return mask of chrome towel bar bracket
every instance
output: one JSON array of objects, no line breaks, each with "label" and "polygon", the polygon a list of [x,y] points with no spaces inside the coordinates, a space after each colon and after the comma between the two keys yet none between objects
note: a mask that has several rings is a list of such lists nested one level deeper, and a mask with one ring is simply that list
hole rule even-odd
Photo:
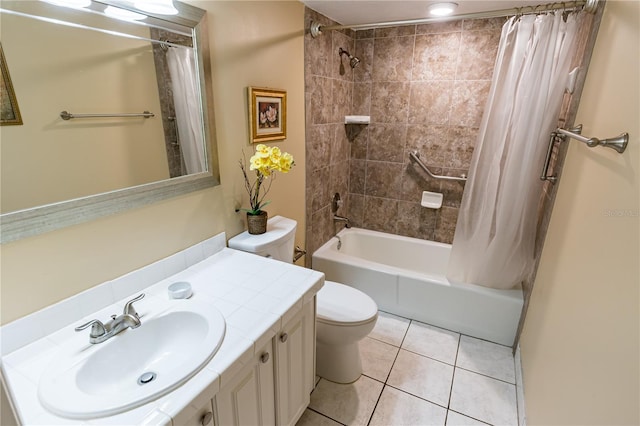
[{"label": "chrome towel bar bracket", "polygon": [[557,180],[557,174],[548,175],[548,170],[553,150],[553,146],[555,142],[562,142],[568,137],[581,141],[591,148],[598,146],[603,146],[613,149],[621,154],[626,150],[629,138],[629,134],[625,132],[616,137],[604,139],[599,139],[594,137],[590,138],[581,135],[583,125],[582,124],[568,130],[559,128],[552,132],[551,131],[547,153],[540,178],[543,181],[550,181],[553,185]]},{"label": "chrome towel bar bracket", "polygon": [[[583,136],[578,132],[574,133],[574,131],[557,128],[556,132],[585,143],[590,147],[602,146],[610,148],[615,150],[619,153],[623,153],[625,150],[628,143],[629,136],[626,132],[612,138],[602,139],[602,140],[594,137],[590,138]],[[583,125],[579,125],[580,131]]]}]

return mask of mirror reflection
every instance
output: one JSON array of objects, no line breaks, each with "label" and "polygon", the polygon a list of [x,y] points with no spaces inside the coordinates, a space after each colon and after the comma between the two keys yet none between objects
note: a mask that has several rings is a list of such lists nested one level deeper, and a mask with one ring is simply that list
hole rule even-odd
[{"label": "mirror reflection", "polygon": [[[99,2],[90,2],[89,7],[78,9],[62,7],[41,1],[2,1],[2,47],[23,121],[22,125],[2,126],[2,170],[1,212],[6,213],[209,171],[198,64],[192,28],[160,19],[132,22],[107,16],[103,12],[108,7],[122,18],[128,10]],[[76,118],[62,119],[62,111],[72,114]]]}]

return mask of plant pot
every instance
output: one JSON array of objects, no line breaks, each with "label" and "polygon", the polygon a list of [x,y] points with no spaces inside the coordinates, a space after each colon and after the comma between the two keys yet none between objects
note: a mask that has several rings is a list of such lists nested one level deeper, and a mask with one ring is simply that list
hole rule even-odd
[{"label": "plant pot", "polygon": [[247,220],[248,230],[249,234],[255,234],[253,235],[261,234],[265,234],[267,227],[267,222],[268,216],[266,211],[261,211],[258,215],[253,215],[247,212]]}]

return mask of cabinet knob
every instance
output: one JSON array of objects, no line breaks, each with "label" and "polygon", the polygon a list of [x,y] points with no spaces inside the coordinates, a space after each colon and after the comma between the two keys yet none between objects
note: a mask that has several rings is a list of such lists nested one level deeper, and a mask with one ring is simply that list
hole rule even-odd
[{"label": "cabinet knob", "polygon": [[280,336],[280,340],[282,343],[286,342],[288,338],[288,334],[286,333],[282,333]]},{"label": "cabinet knob", "polygon": [[266,352],[261,355],[260,360],[263,363],[267,363],[270,357],[269,353],[267,352]]},{"label": "cabinet knob", "polygon": [[200,422],[202,426],[206,426],[209,425],[213,418],[213,413],[210,411],[202,415]]}]

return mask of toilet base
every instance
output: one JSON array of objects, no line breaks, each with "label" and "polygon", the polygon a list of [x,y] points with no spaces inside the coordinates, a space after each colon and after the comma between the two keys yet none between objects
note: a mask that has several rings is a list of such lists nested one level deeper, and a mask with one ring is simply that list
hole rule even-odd
[{"label": "toilet base", "polygon": [[321,377],[333,382],[345,384],[354,382],[359,378],[362,373],[362,366],[359,349],[358,342],[344,345],[327,345],[317,341],[316,344],[316,374]]}]

